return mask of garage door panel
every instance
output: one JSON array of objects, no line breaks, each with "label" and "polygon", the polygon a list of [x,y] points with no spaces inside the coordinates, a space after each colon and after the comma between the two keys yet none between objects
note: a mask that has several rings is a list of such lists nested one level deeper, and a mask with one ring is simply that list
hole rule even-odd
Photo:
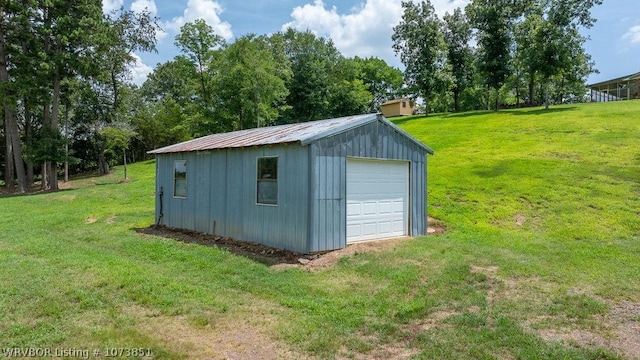
[{"label": "garage door panel", "polygon": [[360,216],[362,213],[361,207],[361,203],[357,202],[352,202],[347,204],[347,217]]},{"label": "garage door panel", "polygon": [[351,242],[381,238],[406,235],[408,227],[408,205],[409,197],[408,190],[409,172],[408,162],[397,161],[348,159],[347,164],[347,242]]},{"label": "garage door panel", "polygon": [[392,201],[380,201],[378,204],[378,213],[382,215],[383,214],[388,215],[392,213]]},{"label": "garage door panel", "polygon": [[377,204],[376,202],[370,201],[365,201],[367,202],[363,202],[363,208],[362,215],[374,215],[378,213]]}]

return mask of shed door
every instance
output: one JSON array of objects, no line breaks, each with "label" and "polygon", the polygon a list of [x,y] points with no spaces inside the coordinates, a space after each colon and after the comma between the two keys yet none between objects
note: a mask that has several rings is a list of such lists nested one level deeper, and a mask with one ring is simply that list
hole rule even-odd
[{"label": "shed door", "polygon": [[369,240],[408,235],[409,191],[409,164],[405,161],[377,160],[347,159],[347,243],[365,240]]}]

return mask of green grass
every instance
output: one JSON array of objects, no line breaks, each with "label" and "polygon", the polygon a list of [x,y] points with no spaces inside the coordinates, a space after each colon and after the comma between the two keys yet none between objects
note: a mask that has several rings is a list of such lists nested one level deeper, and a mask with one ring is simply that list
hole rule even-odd
[{"label": "green grass", "polygon": [[54,193],[0,197],[0,347],[96,348],[117,347],[149,347],[157,358],[215,357],[216,345],[209,340],[234,328],[258,332],[300,355],[324,358],[368,356],[390,357],[406,351],[415,358],[468,359],[602,359],[622,357],[620,349],[548,340],[540,334],[549,329],[557,332],[586,331],[607,338],[611,331],[599,320],[621,301],[638,301],[640,279],[640,101],[560,106],[548,112],[536,109],[413,117],[395,120],[403,128],[437,151],[429,160],[429,213],[447,226],[446,234],[405,241],[388,250],[343,257],[334,267],[312,272],[296,268],[280,269],[219,249],[138,234],[137,230],[154,222],[154,162],[137,163],[129,167],[130,182],[121,182],[121,168],[114,175],[73,181],[70,189]]}]

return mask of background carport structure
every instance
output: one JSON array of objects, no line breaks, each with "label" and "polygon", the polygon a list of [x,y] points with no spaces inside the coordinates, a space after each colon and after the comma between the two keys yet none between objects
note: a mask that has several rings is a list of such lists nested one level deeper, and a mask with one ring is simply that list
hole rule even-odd
[{"label": "background carport structure", "polygon": [[343,248],[349,242],[403,236],[417,236],[426,234],[427,226],[426,200],[427,174],[427,153],[433,154],[432,150],[380,115],[369,114],[333,119],[261,128],[211,135],[151,151],[157,157],[156,182],[156,215],[159,223],[170,227],[193,230],[305,253]]},{"label": "background carport structure", "polygon": [[596,102],[601,102],[625,100],[636,99],[640,99],[640,72],[634,74],[589,85],[591,101]]}]

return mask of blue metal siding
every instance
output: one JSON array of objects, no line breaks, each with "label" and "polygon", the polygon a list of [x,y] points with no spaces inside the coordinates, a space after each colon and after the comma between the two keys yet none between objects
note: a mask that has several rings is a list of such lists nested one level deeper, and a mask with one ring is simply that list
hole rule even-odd
[{"label": "blue metal siding", "polygon": [[[379,120],[366,123],[329,136],[319,137],[306,145],[286,144],[212,150],[200,152],[170,153],[157,153],[157,189],[164,187],[164,216],[161,223],[170,227],[189,229],[306,253],[346,247],[346,169],[348,157],[402,160],[410,162],[410,236],[426,235],[426,174],[427,148],[407,137],[404,133],[385,121]],[[257,157],[278,156],[278,206],[256,204],[257,172]],[[173,198],[173,163],[179,159],[187,159],[187,199]],[[160,208],[156,205],[157,216]]]},{"label": "blue metal siding", "polygon": [[[308,148],[297,145],[279,145],[238,149],[230,149],[199,152],[161,154],[157,156],[157,188],[164,187],[164,217],[161,225],[204,232],[301,252],[309,252],[307,239],[308,179]],[[257,157],[278,156],[278,206],[262,205],[256,203],[257,175],[256,171]],[[177,159],[187,159],[187,199],[173,198],[173,162]]]},{"label": "blue metal siding", "polygon": [[410,161],[410,236],[426,235],[426,151],[411,140],[382,121],[376,121],[333,136],[320,139],[311,144],[310,155],[311,169],[313,170],[311,181],[312,185],[311,214],[309,237],[312,251],[323,251],[346,247],[346,157],[353,157],[401,160]]}]

